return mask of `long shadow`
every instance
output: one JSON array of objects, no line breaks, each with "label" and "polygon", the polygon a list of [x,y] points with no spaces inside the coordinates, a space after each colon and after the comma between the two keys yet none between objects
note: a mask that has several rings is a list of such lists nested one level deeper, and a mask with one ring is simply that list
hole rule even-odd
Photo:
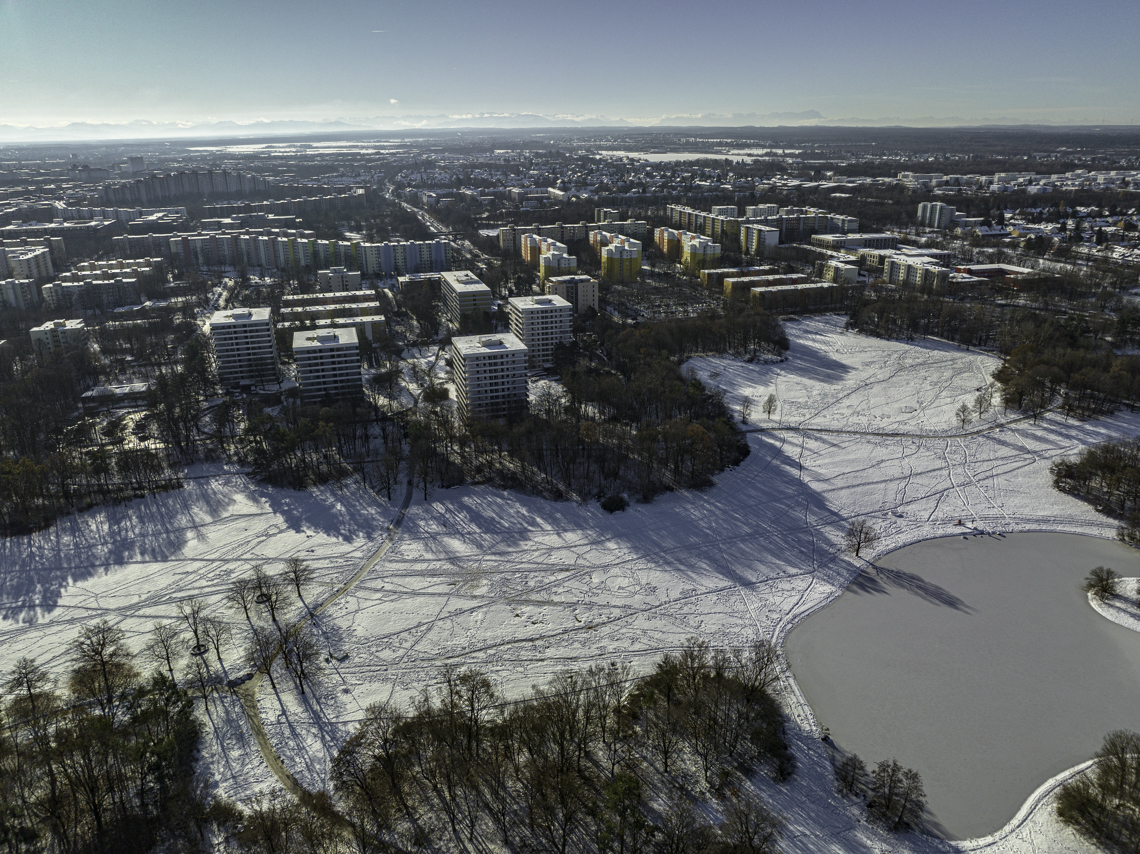
[{"label": "long shadow", "polygon": [[893,589],[913,594],[930,603],[955,609],[964,613],[973,613],[974,609],[948,590],[914,573],[873,564],[874,575],[865,570],[855,577],[849,584],[847,589],[857,594],[880,595],[889,595]]}]

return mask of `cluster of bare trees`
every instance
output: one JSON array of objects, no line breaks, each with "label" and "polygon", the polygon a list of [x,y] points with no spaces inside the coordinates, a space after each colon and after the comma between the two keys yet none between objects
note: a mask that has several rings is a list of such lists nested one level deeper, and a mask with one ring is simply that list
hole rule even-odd
[{"label": "cluster of bare trees", "polygon": [[1058,792],[1056,800],[1057,815],[1061,821],[1095,844],[1112,851],[1140,851],[1140,735],[1127,731],[1115,731],[1106,735],[1101,749],[1096,755],[1097,763],[1093,768],[1064,784]]},{"label": "cluster of bare trees", "polygon": [[240,576],[231,582],[226,597],[227,604],[244,616],[251,637],[245,653],[245,661],[254,668],[266,672],[275,691],[277,687],[273,671],[273,663],[280,658],[287,671],[295,680],[301,693],[305,694],[305,687],[320,675],[323,655],[310,620],[304,618],[291,624],[287,618],[294,594],[297,601],[304,604],[304,591],[313,583],[314,571],[310,563],[295,557],[286,560],[280,573],[272,574],[261,565],[255,565],[248,575]]},{"label": "cluster of bare trees", "polygon": [[1103,510],[1124,518],[1125,522],[1118,534],[1123,541],[1133,543],[1140,542],[1140,439],[1122,438],[1083,449],[1076,457],[1058,459],[1049,466],[1054,486],[1060,491],[1076,495]]},{"label": "cluster of bare trees", "polygon": [[209,802],[194,781],[194,761],[200,734],[189,696],[160,670],[149,676],[142,674],[121,630],[104,620],[82,629],[70,648],[68,670],[59,678],[29,659],[20,659],[3,684],[3,713],[0,717],[0,843],[8,852],[148,852],[161,844],[178,851],[201,846],[207,835]]},{"label": "cluster of bare trees", "polygon": [[[521,702],[504,702],[487,676],[476,670],[446,671],[442,685],[408,710],[387,704],[370,706],[362,723],[334,759],[333,789],[357,851],[388,851],[418,844],[463,851],[479,850],[494,837],[509,851],[606,852],[764,852],[774,850],[780,820],[755,798],[739,793],[740,773],[762,762],[781,780],[791,774],[795,766],[783,737],[783,720],[767,689],[775,677],[775,651],[765,642],[745,651],[722,652],[692,638],[678,655],[664,656],[651,676],[633,679],[628,666],[596,665],[584,671],[562,673]],[[725,822],[714,828],[685,801],[703,792],[722,800]],[[668,801],[664,810],[650,805]]]},{"label": "cluster of bare trees", "polygon": [[920,776],[916,770],[902,767],[896,759],[882,760],[869,772],[863,760],[853,752],[842,756],[835,766],[836,788],[841,795],[865,797],[869,816],[893,832],[899,832],[920,827],[926,804],[925,790]]}]

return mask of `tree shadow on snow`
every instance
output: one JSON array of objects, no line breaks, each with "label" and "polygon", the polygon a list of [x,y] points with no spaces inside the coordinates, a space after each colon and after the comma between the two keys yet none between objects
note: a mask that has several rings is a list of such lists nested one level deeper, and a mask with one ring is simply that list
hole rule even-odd
[{"label": "tree shadow on snow", "polygon": [[857,594],[888,595],[894,590],[899,590],[913,594],[930,603],[955,609],[970,614],[975,610],[948,590],[914,573],[873,564],[874,576],[867,569],[860,573],[850,582],[847,589]]}]

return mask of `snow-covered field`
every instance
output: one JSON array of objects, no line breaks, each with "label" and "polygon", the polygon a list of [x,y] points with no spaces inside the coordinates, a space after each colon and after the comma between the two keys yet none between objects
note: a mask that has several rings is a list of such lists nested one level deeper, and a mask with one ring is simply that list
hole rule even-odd
[{"label": "snow-covered field", "polygon": [[[320,618],[325,644],[338,657],[317,696],[300,697],[279,678],[280,696],[265,686],[259,703],[276,750],[305,786],[323,787],[329,759],[369,702],[414,698],[446,665],[482,667],[508,695],[521,693],[565,667],[623,658],[642,668],[695,633],[718,645],[743,645],[760,635],[780,639],[799,618],[837,596],[858,568],[838,547],[849,519],[868,516],[883,534],[880,551],[968,527],[995,531],[1048,530],[1112,536],[1113,522],[1050,488],[1049,461],[1140,426],[1140,418],[1123,415],[1082,425],[1054,415],[959,439],[955,410],[986,384],[997,359],[937,342],[892,343],[844,332],[838,318],[814,318],[787,325],[792,344],[787,361],[767,366],[726,358],[693,359],[691,367],[734,397],[752,396],[755,424],[786,429],[750,435],[751,456],[705,492],[671,494],[611,516],[594,504],[553,503],[487,487],[464,487],[415,498],[397,543],[380,564]],[[139,636],[157,619],[171,619],[178,599],[200,594],[215,601],[226,581],[252,564],[297,555],[312,559],[327,584],[346,579],[379,543],[395,509],[356,488],[300,493],[271,490],[231,477],[190,481],[185,491],[67,519],[48,531],[0,543],[5,589],[0,668],[8,669],[21,654],[56,661],[81,622],[106,615]],[[830,771],[809,712],[793,703],[800,769],[788,785],[761,784],[763,794],[789,818],[786,851],[959,851],[977,845],[882,837],[858,821],[858,812],[831,794]],[[249,738],[236,699],[218,697],[203,755],[223,792],[238,797],[272,781]],[[1038,852],[1085,850],[1042,808],[1016,829],[984,844],[987,851]],[[770,391],[776,393],[780,407],[770,424],[758,407]],[[910,437],[809,432],[802,429],[912,433]],[[986,423],[1004,420],[999,406]]]}]

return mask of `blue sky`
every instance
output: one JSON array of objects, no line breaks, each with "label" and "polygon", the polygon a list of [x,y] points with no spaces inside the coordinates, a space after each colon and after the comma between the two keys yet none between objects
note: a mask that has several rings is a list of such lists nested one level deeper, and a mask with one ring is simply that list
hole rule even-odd
[{"label": "blue sky", "polygon": [[827,118],[898,119],[901,124],[951,116],[969,121],[1140,123],[1139,2],[1009,2],[1005,0],[744,2],[705,2],[446,0],[406,2],[251,0],[0,0],[0,123],[50,125],[71,121],[317,119],[497,112],[587,115],[640,119],[680,115],[817,111]]}]

